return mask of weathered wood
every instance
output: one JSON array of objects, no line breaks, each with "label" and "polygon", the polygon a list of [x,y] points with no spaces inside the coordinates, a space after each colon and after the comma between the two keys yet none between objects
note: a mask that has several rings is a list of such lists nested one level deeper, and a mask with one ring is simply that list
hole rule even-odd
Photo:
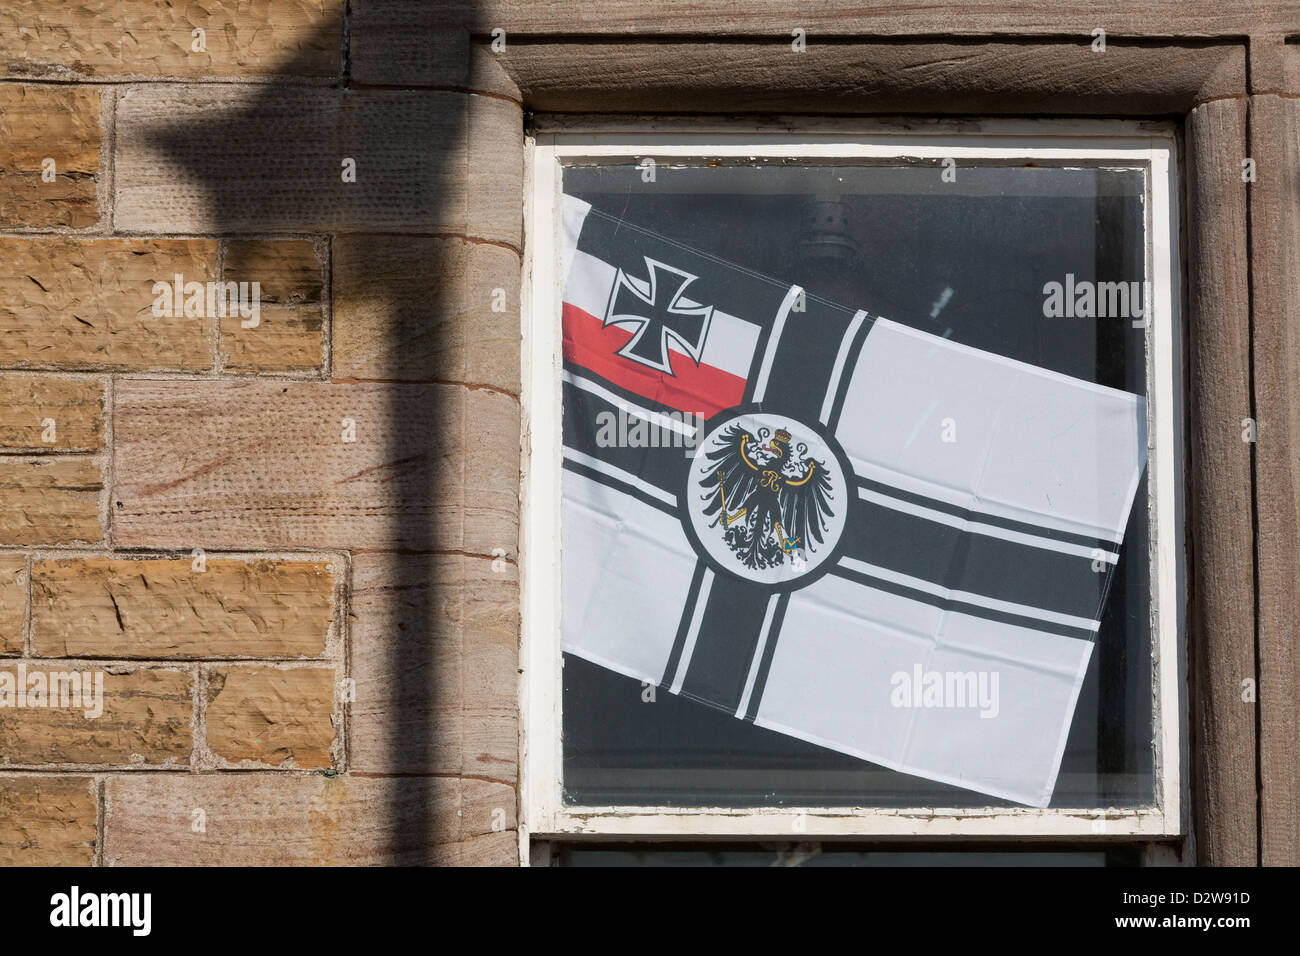
[{"label": "weathered wood", "polygon": [[1268,92],[1279,92],[1288,86],[1287,75],[1288,46],[1283,35],[1256,34],[1249,38],[1248,52],[1249,62],[1249,85],[1251,93]]},{"label": "weathered wood", "polygon": [[1287,44],[1283,50],[1282,63],[1281,92],[1290,95],[1300,95],[1300,44]]},{"label": "weathered wood", "polygon": [[1254,390],[1258,437],[1255,447],[1255,501],[1257,516],[1259,694],[1260,860],[1266,865],[1300,865],[1300,707],[1296,704],[1300,683],[1300,619],[1296,613],[1296,595],[1300,587],[1300,359],[1300,312],[1295,298],[1300,289],[1300,251],[1296,219],[1300,194],[1300,101],[1275,95],[1256,95],[1250,99],[1251,156],[1256,160],[1257,181],[1251,187]]},{"label": "weathered wood", "polygon": [[1249,265],[1247,259],[1247,199],[1241,164],[1246,148],[1246,108],[1244,100],[1232,99],[1205,104],[1192,111],[1187,120],[1188,274],[1189,437],[1191,562],[1190,641],[1193,805],[1198,857],[1208,865],[1255,865],[1257,844],[1255,703],[1243,701],[1243,681],[1255,679],[1253,535],[1251,508],[1251,445],[1242,440],[1243,421],[1250,413]]},{"label": "weathered wood", "polygon": [[[105,865],[287,865],[514,865],[518,856],[513,788],[504,784],[468,779],[420,777],[380,778],[262,773],[216,775],[186,774],[117,775],[108,779],[105,792]],[[205,809],[206,832],[196,835],[192,829],[194,807]]]},{"label": "weathered wood", "polygon": [[492,390],[439,385],[341,384],[276,381],[125,381],[117,384],[114,413],[113,541],[121,547],[298,548],[462,550],[489,555],[495,547],[513,549],[518,536],[519,408],[515,399]]},{"label": "weathered wood", "polygon": [[[476,0],[472,5],[476,30],[485,34],[495,27],[523,36],[636,34],[650,36],[690,34],[708,36],[745,36],[771,34],[786,39],[797,26],[808,31],[811,44],[818,37],[940,35],[1089,35],[1094,28],[1104,28],[1109,34],[1171,37],[1244,35],[1253,31],[1295,33],[1300,23],[1300,5],[1293,0],[1245,0],[1231,5],[1204,0],[1147,0],[1139,5],[1125,0],[972,0],[940,5],[928,0],[891,0],[887,3],[865,3],[860,0],[822,0],[814,5],[796,5],[784,0],[750,0],[722,3],[705,0],[664,0],[651,4],[636,0]],[[356,0],[354,8],[403,6],[402,0]]]},{"label": "weathered wood", "polygon": [[1148,115],[1183,114],[1199,101],[1245,92],[1244,49],[1239,45],[1164,45],[1110,42],[1105,52],[1094,52],[1087,37],[1050,43],[958,41],[927,43],[825,44],[795,54],[787,43],[734,42],[596,43],[566,41],[509,46],[501,56],[530,110],[565,112],[699,112],[742,113],[782,112],[1035,113]]},{"label": "weathered wood", "polygon": [[[517,104],[502,99],[454,92],[354,91],[269,86],[178,87],[155,85],[131,89],[118,100],[115,144],[116,228],[129,231],[182,233],[383,231],[469,235],[519,246],[522,218],[522,115]],[[345,181],[348,159],[355,163],[355,181]]]}]

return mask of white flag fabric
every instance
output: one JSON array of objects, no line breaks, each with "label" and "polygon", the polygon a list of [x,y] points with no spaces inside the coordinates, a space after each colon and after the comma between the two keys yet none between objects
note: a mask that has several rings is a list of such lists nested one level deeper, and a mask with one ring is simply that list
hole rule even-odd
[{"label": "white flag fabric", "polygon": [[1146,455],[1144,399],[956,343],[838,304],[621,221],[566,195],[564,205],[562,623],[564,651],[731,713],[737,718],[896,770],[1031,806],[1048,805]]}]

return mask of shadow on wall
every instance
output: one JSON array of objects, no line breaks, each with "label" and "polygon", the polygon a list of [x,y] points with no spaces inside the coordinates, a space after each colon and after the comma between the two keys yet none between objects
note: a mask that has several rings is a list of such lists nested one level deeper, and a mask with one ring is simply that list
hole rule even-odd
[{"label": "shadow on wall", "polygon": [[[268,514],[244,545],[354,551],[351,668],[359,690],[349,718],[349,770],[395,777],[383,809],[382,862],[413,864],[450,861],[440,846],[473,835],[458,818],[463,797],[445,789],[459,777],[499,782],[492,829],[514,829],[517,652],[518,290],[522,189],[521,108],[507,96],[467,96],[469,13],[460,9],[411,13],[418,25],[383,25],[360,58],[369,87],[353,83],[355,61],[344,48],[342,74],[330,84],[304,77],[322,46],[339,42],[333,30],[321,34],[265,84],[140,85],[121,95],[117,128],[133,123],[145,132],[118,148],[119,231],[280,236],[332,235],[331,289],[332,385],[268,380],[271,408],[281,388],[325,396],[321,415],[364,394],[370,420],[357,422],[360,444],[371,421],[384,433],[356,474],[318,482],[319,495],[298,509],[324,508],[318,533]],[[252,474],[248,480],[282,492],[287,513],[293,476]],[[513,833],[488,851],[491,863],[513,860]],[[506,142],[504,153],[476,140],[479,129]],[[480,467],[477,460],[498,436],[501,455]],[[488,639],[477,634],[484,602],[491,604]],[[368,483],[368,500],[346,489],[354,478]],[[230,445],[254,444],[228,423]],[[494,312],[492,295],[503,287],[507,309]],[[458,30],[431,22],[438,17],[460,18]],[[397,51],[378,48],[384,36],[396,37]],[[218,531],[216,547],[241,547]],[[363,614],[371,614],[363,635],[356,625]]]}]

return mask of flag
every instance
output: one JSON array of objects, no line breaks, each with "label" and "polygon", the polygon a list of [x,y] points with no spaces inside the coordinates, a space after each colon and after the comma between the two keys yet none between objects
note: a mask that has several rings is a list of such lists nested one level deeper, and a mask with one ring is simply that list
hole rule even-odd
[{"label": "flag", "polygon": [[1145,399],[915,330],[861,309],[846,307],[603,213],[573,196],[563,197],[563,329],[562,650],[781,733],[899,771],[1034,807],[1048,805],[1146,455]]}]

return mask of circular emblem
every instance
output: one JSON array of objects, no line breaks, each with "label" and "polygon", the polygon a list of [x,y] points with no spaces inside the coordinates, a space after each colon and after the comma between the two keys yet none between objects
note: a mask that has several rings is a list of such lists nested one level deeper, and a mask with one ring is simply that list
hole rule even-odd
[{"label": "circular emblem", "polygon": [[846,477],[853,472],[838,442],[821,427],[753,406],[724,412],[709,421],[689,467],[681,517],[695,548],[718,571],[786,591],[802,587],[829,570],[841,547],[852,496]]}]

